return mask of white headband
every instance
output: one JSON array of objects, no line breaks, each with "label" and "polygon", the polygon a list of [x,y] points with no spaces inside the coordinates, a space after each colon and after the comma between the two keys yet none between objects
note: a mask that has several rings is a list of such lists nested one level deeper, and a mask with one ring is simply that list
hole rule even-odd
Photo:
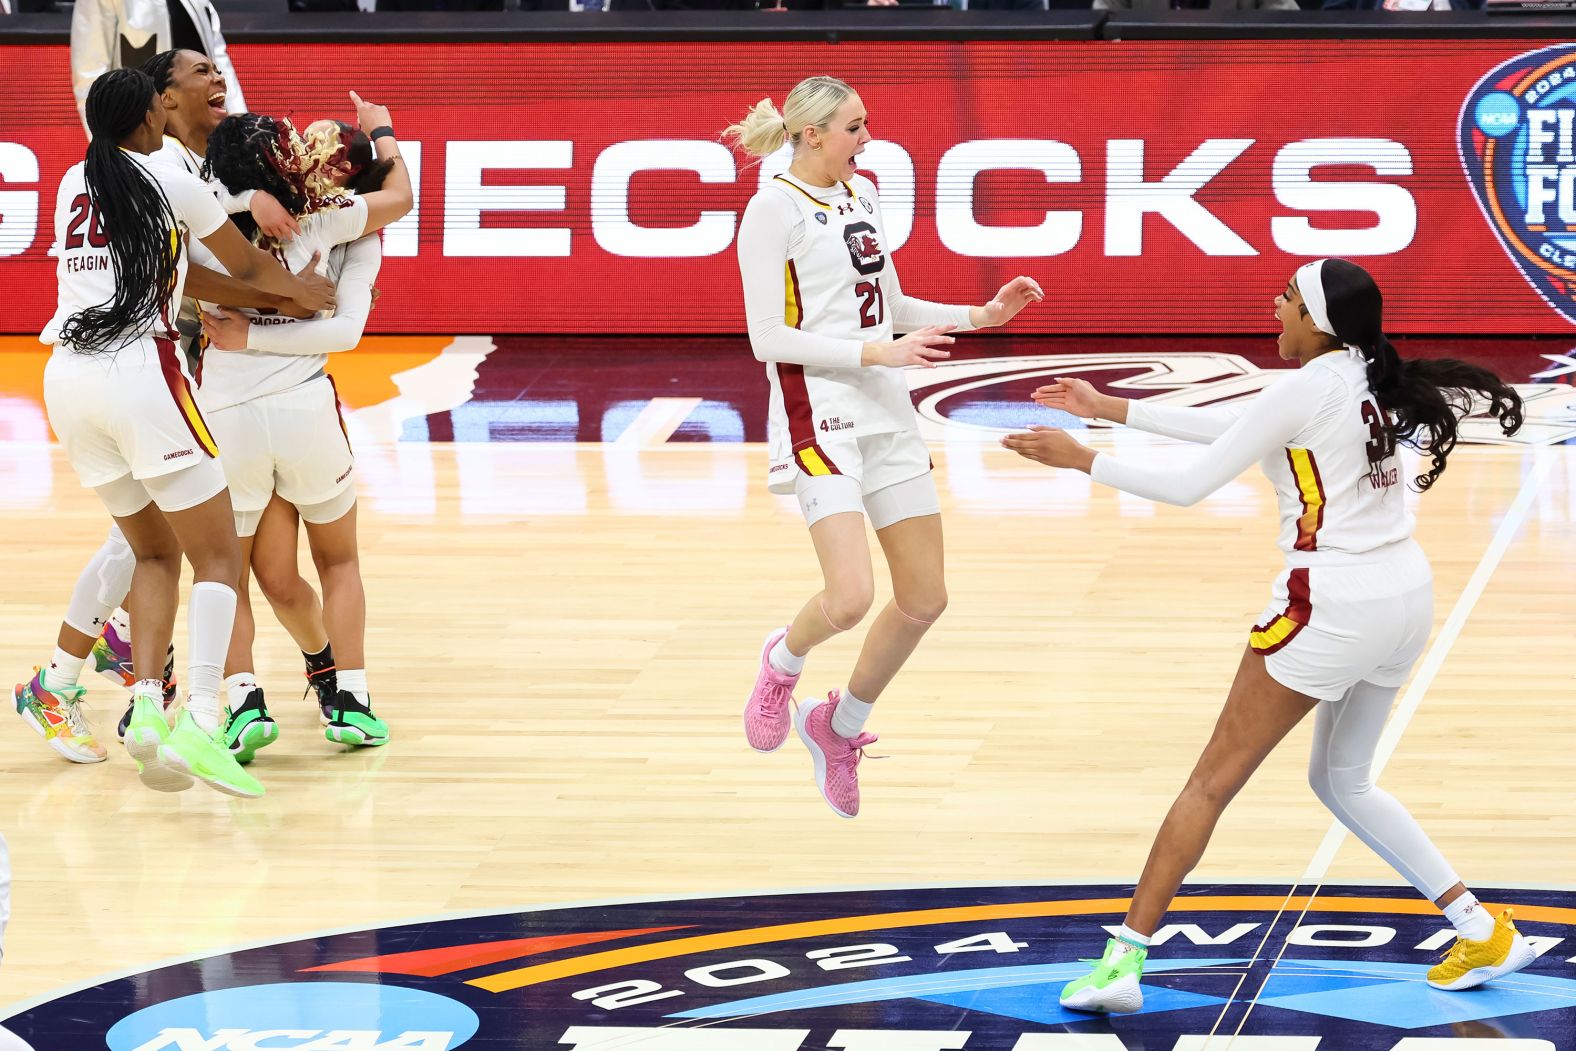
[{"label": "white headband", "polygon": [[1321,259],[1306,264],[1299,268],[1295,275],[1296,282],[1310,317],[1315,325],[1320,331],[1332,336],[1337,336],[1329,319],[1326,297],[1322,281],[1322,270],[1325,260]]}]

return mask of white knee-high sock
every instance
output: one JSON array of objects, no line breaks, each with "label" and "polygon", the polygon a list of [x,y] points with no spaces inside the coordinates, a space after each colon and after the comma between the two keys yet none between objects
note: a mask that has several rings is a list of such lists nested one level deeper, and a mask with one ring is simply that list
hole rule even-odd
[{"label": "white knee-high sock", "polygon": [[1311,786],[1340,822],[1380,856],[1429,900],[1436,900],[1459,881],[1459,877],[1408,810],[1390,794],[1374,786],[1369,772],[1373,756],[1397,689],[1360,682],[1340,701],[1323,703],[1318,707],[1309,775]]},{"label": "white knee-high sock", "polygon": [[229,645],[237,603],[236,592],[226,584],[203,580],[193,585],[189,605],[190,654],[187,684],[188,698],[187,708],[199,726],[210,733],[217,729],[219,720],[218,696],[223,676],[223,666]]},{"label": "white knee-high sock", "polygon": [[126,598],[137,561],[119,528],[112,526],[111,533],[79,575],[64,619],[66,624],[82,634],[96,636],[101,632],[111,613]]}]

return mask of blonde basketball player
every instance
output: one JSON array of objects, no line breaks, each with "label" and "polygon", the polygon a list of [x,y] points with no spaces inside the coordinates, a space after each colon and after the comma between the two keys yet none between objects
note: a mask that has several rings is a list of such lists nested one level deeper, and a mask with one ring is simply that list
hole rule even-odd
[{"label": "blonde basketball player", "polygon": [[1458,424],[1479,394],[1507,435],[1522,426],[1522,401],[1515,391],[1488,370],[1449,359],[1403,361],[1383,334],[1380,290],[1362,267],[1338,258],[1304,265],[1274,304],[1282,327],[1279,356],[1300,366],[1246,404],[1230,408],[1177,408],[1100,396],[1084,381],[1065,378],[1035,392],[1037,403],[1082,417],[1101,418],[1209,447],[1179,470],[1093,452],[1059,430],[1041,427],[1005,438],[1003,444],[1030,460],[1089,473],[1094,480],[1145,498],[1185,506],[1197,502],[1258,461],[1276,488],[1287,567],[1275,581],[1273,601],[1252,631],[1225,707],[1191,777],[1161,826],[1122,927],[1091,974],[1066,985],[1060,1003],[1071,1009],[1102,1012],[1134,1012],[1143,1005],[1139,981],[1149,942],[1183,879],[1198,863],[1221,813],[1272,749],[1311,710],[1318,710],[1309,778],[1314,791],[1340,821],[1445,913],[1459,935],[1445,960],[1428,973],[1429,984],[1446,990],[1468,989],[1526,966],[1535,958],[1506,911],[1497,918],[1485,911],[1402,804],[1372,783],[1370,765],[1392,701],[1426,642],[1432,625],[1432,577],[1428,559],[1412,538],[1414,518],[1406,506],[1397,443],[1425,449],[1432,465],[1415,483],[1421,492],[1436,483],[1457,440]]},{"label": "blonde basketball player", "polygon": [[1018,276],[980,307],[939,305],[904,295],[893,264],[875,186],[857,172],[857,158],[871,138],[864,103],[849,85],[830,76],[806,78],[789,93],[781,114],[766,98],[724,134],[749,155],[764,158],[790,143],[794,154],[788,171],[767,181],[751,201],[741,221],[737,245],[751,345],[770,379],[770,491],[797,494],[824,577],[824,587],[801,608],[788,627],[770,631],[760,654],[758,677],[743,714],[746,738],[756,751],[774,752],[787,737],[790,700],[811,648],[861,622],[873,602],[873,579],[865,525],[867,515],[889,563],[894,596],[871,626],[847,687],[798,707],[792,718],[813,760],[816,782],[828,806],[845,819],[856,816],[861,806],[857,771],[863,748],[877,738],[864,730],[874,704],[946,606],[939,501],[902,368],[947,358],[951,332],[1002,325],[1043,296],[1034,280]]},{"label": "blonde basketball player", "polygon": [[[188,236],[202,241],[236,277],[314,310],[330,305],[333,295],[301,280],[243,239],[205,185],[191,174],[150,164],[146,156],[160,148],[167,118],[148,75],[126,68],[100,76],[88,94],[86,112],[92,138],[85,160],[67,171],[58,190],[55,217],[59,306],[39,339],[54,348],[45,372],[45,399],[50,421],[83,485],[96,490],[137,557],[127,606],[140,627],[132,645],[137,680],[126,742],[148,786],[169,792],[189,787],[194,776],[231,795],[260,796],[263,787],[236,764],[223,742],[217,693],[235,607],[240,560],[223,472],[211,434],[196,407],[170,323],[185,280]],[[163,667],[178,602],[179,567],[183,551],[193,568],[187,707],[172,732],[165,721]]]}]

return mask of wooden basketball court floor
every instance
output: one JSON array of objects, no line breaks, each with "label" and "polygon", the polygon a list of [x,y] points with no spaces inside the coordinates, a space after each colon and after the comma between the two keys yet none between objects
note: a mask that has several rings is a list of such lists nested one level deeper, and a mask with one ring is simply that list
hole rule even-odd
[{"label": "wooden basketball court floor", "polygon": [[[794,739],[774,756],[748,751],[738,721],[763,636],[818,586],[815,565],[795,507],[764,492],[765,451],[758,444],[670,443],[658,404],[616,443],[466,444],[358,441],[371,687],[394,735],[387,748],[348,754],[322,740],[289,639],[261,612],[257,668],[284,733],[253,767],[269,790],[261,801],[236,801],[199,787],[173,798],[144,790],[119,747],[97,767],[64,763],[9,714],[0,725],[0,820],[15,870],[0,1006],[171,957],[442,913],[594,899],[850,885],[1136,879],[1153,832],[1206,736],[1278,563],[1272,493],[1255,472],[1191,510],[1150,506],[1022,461],[973,434],[937,444],[935,459],[944,510],[951,606],[876,710],[883,759],[864,765],[864,813],[854,822],[837,819],[813,791],[808,757]],[[1436,635],[1393,719],[1382,783],[1408,803],[1470,883],[1517,886],[1569,883],[1576,861],[1569,820],[1576,724],[1570,717],[1576,452],[1557,447],[1461,447],[1437,490],[1422,500],[1418,533],[1437,576]],[[1,446],[0,665],[16,680],[47,656],[73,579],[108,523],[46,435],[16,425]],[[1340,835],[1304,783],[1307,725],[1275,754],[1223,820],[1198,878],[1391,883],[1395,877],[1358,842]],[[861,631],[814,653],[800,695],[844,684]],[[91,714],[110,743],[125,694],[90,675]],[[1178,447],[1095,433],[1131,455],[1179,456]]]}]

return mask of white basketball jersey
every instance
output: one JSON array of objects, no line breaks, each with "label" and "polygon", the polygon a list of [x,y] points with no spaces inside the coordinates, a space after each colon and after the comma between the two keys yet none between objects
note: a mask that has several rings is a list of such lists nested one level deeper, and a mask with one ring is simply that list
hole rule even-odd
[{"label": "white basketball jersey", "polygon": [[1324,403],[1310,415],[1314,421],[1282,448],[1263,459],[1260,464],[1276,489],[1281,525],[1278,542],[1294,565],[1318,565],[1321,553],[1358,555],[1411,537],[1416,519],[1405,503],[1405,480],[1396,452],[1386,437],[1384,416],[1369,386],[1364,358],[1350,351],[1324,354],[1305,365],[1302,370],[1330,369],[1342,382],[1322,384]]},{"label": "white basketball jersey", "polygon": [[[205,352],[197,395],[198,403],[204,412],[213,412],[256,398],[288,390],[315,378],[326,369],[327,354],[282,354],[251,350],[209,351]],[[301,233],[276,253],[283,265],[294,272],[302,269],[315,253],[322,253],[317,272],[336,279],[345,253],[334,253],[333,249],[363,236],[368,214],[365,198],[353,197],[346,206],[328,208],[299,218]],[[255,324],[290,325],[297,319],[242,307],[239,311]],[[333,316],[333,310],[320,312],[319,317]],[[208,310],[214,305],[202,304]]]},{"label": "white basketball jersey", "polygon": [[[58,291],[57,310],[39,337],[42,343],[56,344],[61,326],[75,313],[114,300],[117,278],[106,232],[96,208],[86,191],[85,162],[80,162],[66,171],[57,193],[54,224],[55,237],[52,252],[58,255],[57,272]],[[207,186],[191,174],[150,162],[146,156],[126,151],[125,155],[142,168],[157,183],[170,205],[178,229],[170,232],[171,249],[177,253],[177,269],[171,297],[163,306],[159,317],[143,322],[139,330],[124,333],[128,341],[152,334],[173,338],[174,307],[179,303],[186,275],[190,241],[210,235],[228,219]]]},{"label": "white basketball jersey", "polygon": [[[802,211],[803,234],[790,244],[784,272],[785,321],[789,326],[829,337],[874,342],[890,341],[893,329],[883,288],[892,285],[888,244],[873,185],[859,175],[833,189],[807,187],[786,176],[776,176],[758,192],[785,195]],[[793,462],[814,476],[831,472],[818,443],[832,437],[851,437],[913,429],[918,424],[903,371],[890,367],[834,368],[771,362],[765,366],[770,383],[769,440],[773,489],[792,488]]]}]

